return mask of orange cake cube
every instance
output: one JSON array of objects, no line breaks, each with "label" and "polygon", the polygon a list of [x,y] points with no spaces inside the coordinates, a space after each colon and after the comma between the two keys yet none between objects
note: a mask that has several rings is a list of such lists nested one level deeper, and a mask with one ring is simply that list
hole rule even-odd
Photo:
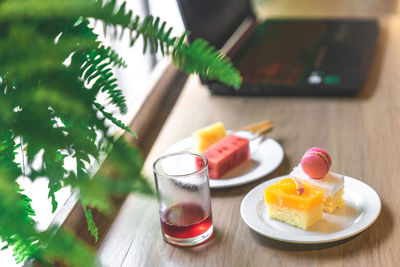
[{"label": "orange cake cube", "polygon": [[264,198],[268,208],[268,213],[271,218],[279,220],[303,229],[307,229],[321,219],[322,215],[322,209],[323,193],[321,190],[311,187],[304,183],[304,190],[300,195],[294,180],[290,178],[285,178],[264,189]]},{"label": "orange cake cube", "polygon": [[222,122],[218,122],[216,123],[211,125],[207,127],[200,129],[193,133],[193,137],[195,142],[195,147],[197,151],[201,153],[206,150],[206,149],[220,140],[226,136],[226,131],[224,126]]}]

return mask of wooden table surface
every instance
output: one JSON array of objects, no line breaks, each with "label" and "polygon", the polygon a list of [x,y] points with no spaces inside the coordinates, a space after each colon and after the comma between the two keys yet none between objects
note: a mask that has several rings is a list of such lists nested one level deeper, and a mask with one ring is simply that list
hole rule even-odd
[{"label": "wooden table surface", "polygon": [[[212,96],[196,77],[190,78],[160,134],[146,162],[144,172],[152,179],[151,165],[169,145],[192,134],[194,130],[221,120],[228,129],[271,118],[277,128],[269,135],[283,146],[285,153],[284,161],[277,170],[259,181],[239,187],[222,190],[211,190],[215,235],[213,239],[204,245],[193,248],[178,248],[165,243],[162,239],[156,199],[133,195],[127,199],[98,251],[98,256],[103,266],[381,266],[399,266],[400,262],[400,78],[400,16],[395,12],[385,12],[392,9],[377,8],[380,12],[382,31],[376,55],[365,87],[360,95],[354,98],[234,97]],[[321,146],[329,152],[333,159],[332,170],[358,179],[368,184],[376,190],[382,201],[381,213],[375,223],[362,233],[347,240],[329,244],[313,245],[299,245],[275,241],[255,233],[241,219],[239,209],[242,199],[252,188],[271,178],[286,174],[298,163],[305,150],[312,146]],[[394,6],[393,1],[385,1]]]}]

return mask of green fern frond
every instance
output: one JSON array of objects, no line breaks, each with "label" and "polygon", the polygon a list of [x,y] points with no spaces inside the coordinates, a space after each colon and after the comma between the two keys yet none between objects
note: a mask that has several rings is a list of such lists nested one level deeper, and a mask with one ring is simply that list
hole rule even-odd
[{"label": "green fern frond", "polygon": [[[102,13],[97,13],[92,15],[88,14],[86,16],[104,21],[106,25],[118,25],[130,31],[131,47],[141,35],[144,43],[143,48],[144,53],[149,46],[151,52],[155,53],[159,50],[163,53],[169,54],[171,49],[174,62],[183,70],[190,74],[196,73],[205,78],[218,80],[237,89],[241,86],[242,80],[239,72],[235,69],[227,58],[213,47],[208,45],[208,43],[200,39],[196,40],[190,45],[184,43],[187,32],[181,35],[180,38],[170,37],[172,28],[166,29],[166,22],[160,23],[160,19],[147,16],[141,23],[139,17],[133,17],[132,12],[128,12],[123,4],[119,9],[116,5],[116,1],[110,1],[105,4],[106,8],[102,10]],[[99,5],[103,1],[98,1]],[[118,19],[115,18],[118,13]]]},{"label": "green fern frond", "polygon": [[73,234],[69,232],[62,229],[57,229],[55,226],[40,234],[40,239],[42,243],[47,245],[46,248],[46,259],[49,263],[47,264],[50,266],[54,265],[55,262],[59,262],[68,263],[68,267],[69,266],[81,267],[82,265],[90,267],[100,266],[96,258],[96,254],[94,250],[90,248],[82,241],[75,238]]},{"label": "green fern frond", "polygon": [[[113,182],[110,186],[112,192],[117,195],[124,195],[130,192],[142,192],[140,193],[154,196],[155,192],[153,188],[149,183],[147,179],[143,177],[141,173],[143,164],[142,158],[140,153],[137,149],[133,149],[133,146],[125,141],[124,137],[120,137],[113,143],[113,149],[109,153],[105,164],[112,166],[116,170],[118,171],[118,179],[113,181]],[[132,176],[138,178],[133,180],[131,178]]]},{"label": "green fern frond", "polygon": [[125,68],[128,66],[125,60],[115,52],[112,48],[101,45],[97,50],[97,53],[103,57],[104,58],[108,58],[111,64],[113,64],[113,66],[121,68]]},{"label": "green fern frond", "polygon": [[79,188],[79,198],[81,202],[93,208],[97,209],[105,214],[111,214],[114,208],[112,204],[111,198],[112,192],[111,188],[112,186],[112,180],[108,177],[102,174],[96,176],[92,180],[76,181],[71,180],[67,181],[73,188]]},{"label": "green fern frond", "polygon": [[48,196],[51,200],[52,208],[52,214],[56,211],[58,204],[56,200],[55,193],[60,190],[63,186],[63,181],[62,183],[64,177],[67,173],[64,167],[64,159],[68,155],[58,152],[52,153],[48,150],[43,154],[43,159],[45,167],[44,170],[47,175],[49,179],[48,188],[49,189]]},{"label": "green fern frond", "polygon": [[34,225],[34,221],[32,217],[35,213],[31,206],[31,201],[23,192],[15,182],[16,178],[22,174],[20,169],[15,162],[16,150],[20,147],[14,142],[14,137],[10,131],[0,128],[0,196],[0,208],[2,211],[0,214],[0,240],[7,242],[7,246],[13,246],[14,254],[17,255],[16,261],[21,262],[29,258],[36,257],[41,258],[41,251],[36,243],[38,239]]},{"label": "green fern frond", "polygon": [[[54,37],[38,32],[37,26],[32,25],[28,26],[16,22],[7,29],[4,41],[0,42],[0,62],[3,62],[0,66],[0,76],[4,77],[8,75],[8,79],[13,79],[17,76],[19,80],[23,79],[26,80],[38,75],[42,75],[47,72],[57,72],[57,70],[62,70],[66,67],[62,63],[71,53],[77,49],[77,42],[80,49],[89,49],[93,47],[92,41],[83,39],[82,37],[74,38],[72,37],[67,40],[64,40],[62,44],[54,44]],[[54,46],[53,50],[48,48]],[[34,70],[31,66],[35,66]]]},{"label": "green fern frond", "polygon": [[173,58],[175,63],[183,70],[190,74],[197,73],[202,77],[206,77],[209,79],[215,79],[232,86],[237,89],[241,86],[242,80],[239,73],[232,65],[226,57],[205,41],[201,39],[195,39],[191,45],[182,42],[183,38],[181,38],[180,41],[173,51]]},{"label": "green fern frond", "polygon": [[120,128],[130,133],[136,137],[137,138],[138,138],[136,133],[134,132],[127,126],[121,121],[117,119],[110,113],[106,112],[103,106],[97,103],[92,104],[102,113],[104,117],[108,119]]},{"label": "green fern frond", "polygon": [[125,98],[122,93],[121,89],[118,89],[117,80],[114,76],[111,66],[113,64],[117,66],[126,66],[126,63],[121,60],[116,53],[109,49],[104,48],[103,46],[98,49],[92,50],[88,55],[87,60],[83,66],[83,79],[87,81],[89,84],[93,81],[91,88],[94,92],[96,94],[101,91],[102,92],[107,92],[111,98],[111,102],[117,106],[124,115],[127,111],[127,107],[125,103]]},{"label": "green fern frond", "polygon": [[[125,2],[117,7],[117,1],[89,0],[5,0],[0,2],[0,193],[0,238],[14,248],[16,260],[21,261],[32,258],[40,262],[61,260],[69,265],[78,266],[85,262],[86,266],[96,265],[95,253],[71,235],[60,229],[56,231],[52,229],[39,233],[35,228],[30,200],[19,188],[15,181],[22,174],[21,167],[15,163],[16,147],[15,140],[22,139],[29,172],[25,175],[32,180],[41,177],[48,177],[48,196],[51,200],[53,213],[57,207],[55,193],[62,187],[69,186],[79,191],[79,199],[84,205],[89,230],[97,241],[98,234],[90,208],[94,208],[107,214],[113,210],[112,195],[125,195],[135,191],[154,196],[154,190],[146,178],[140,174],[143,164],[139,151],[121,138],[115,139],[110,133],[108,120],[125,131],[137,135],[95,100],[100,92],[109,95],[109,105],[115,105],[124,114],[127,110],[125,100],[116,80],[113,68],[124,68],[127,64],[116,52],[102,43],[89,25],[89,18],[103,24],[106,34],[122,35],[128,32],[131,46],[141,37],[144,44],[143,50],[153,53],[160,51],[163,55],[171,55],[175,64],[188,73],[197,73],[202,77],[219,80],[237,88],[242,80],[227,58],[203,41],[197,40],[190,45],[185,42],[187,33],[182,34],[179,38],[172,36],[172,29],[159,19],[149,16],[142,19],[126,8]],[[90,163],[94,160],[99,161],[104,153],[109,153],[105,163],[117,178],[113,179],[109,173],[98,172],[91,180]],[[76,161],[76,170],[66,170],[64,166],[67,156]],[[33,168],[35,159],[42,160],[40,166]],[[105,116],[99,118],[98,112]]]},{"label": "green fern frond", "polygon": [[86,222],[87,220],[88,229],[93,237],[95,238],[95,242],[99,241],[98,240],[98,229],[95,224],[93,218],[91,209],[86,205],[83,202],[82,204],[85,212]]}]

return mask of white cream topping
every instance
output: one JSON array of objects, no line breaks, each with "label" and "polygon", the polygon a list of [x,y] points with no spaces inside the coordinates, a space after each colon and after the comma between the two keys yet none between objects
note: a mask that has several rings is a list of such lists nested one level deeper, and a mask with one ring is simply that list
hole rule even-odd
[{"label": "white cream topping", "polygon": [[291,176],[295,177],[301,181],[324,191],[325,194],[331,197],[335,195],[338,191],[344,187],[344,176],[330,171],[323,178],[317,179],[313,179],[308,176],[302,169],[300,163],[299,166],[294,168],[290,175]]}]

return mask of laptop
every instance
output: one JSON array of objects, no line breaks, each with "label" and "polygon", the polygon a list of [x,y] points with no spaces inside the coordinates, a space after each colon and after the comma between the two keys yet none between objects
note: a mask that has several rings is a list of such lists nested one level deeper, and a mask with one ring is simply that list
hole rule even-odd
[{"label": "laptop", "polygon": [[202,80],[214,94],[227,95],[280,95],[351,96],[356,94],[362,89],[375,49],[379,32],[379,23],[374,19],[268,19],[258,23],[248,0],[178,0],[179,6],[186,29],[191,32],[189,43],[197,38],[203,38],[216,48],[220,49],[230,57],[234,65],[240,72],[243,78],[242,87],[237,91],[217,81]]}]

